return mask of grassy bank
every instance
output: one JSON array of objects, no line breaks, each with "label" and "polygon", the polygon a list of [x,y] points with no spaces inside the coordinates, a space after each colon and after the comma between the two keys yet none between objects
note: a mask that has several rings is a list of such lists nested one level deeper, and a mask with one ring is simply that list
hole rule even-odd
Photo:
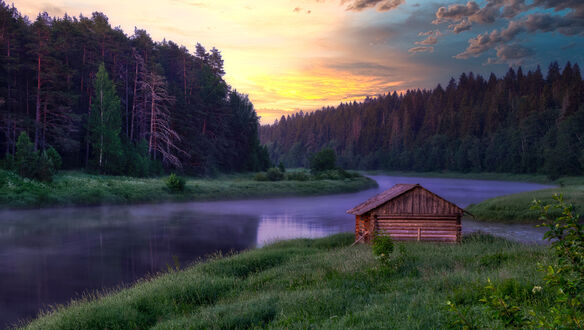
[{"label": "grassy bank", "polygon": [[446,171],[438,172],[420,172],[398,171],[365,171],[364,173],[371,175],[385,175],[407,177],[441,178],[466,179],[477,180],[500,181],[506,181],[527,182],[549,184],[555,184],[555,181],[550,180],[546,175],[534,174],[494,173],[496,172],[465,172],[467,173],[459,172]]},{"label": "grassy bank", "polygon": [[[398,176],[467,179],[524,182],[539,183],[553,185],[558,187],[496,197],[466,208],[480,221],[518,223],[537,223],[539,215],[537,211],[530,210],[533,199],[540,200],[551,204],[553,194],[562,194],[566,202],[574,204],[577,212],[584,213],[584,177],[566,177],[555,180],[551,180],[544,175],[530,174],[495,173],[478,173],[440,172],[391,172],[373,171],[366,174],[380,174]],[[558,212],[552,212],[551,215],[558,215]]]},{"label": "grassy bank", "polygon": [[[502,222],[525,223],[537,223],[539,214],[538,212],[530,209],[533,200],[541,200],[548,204],[552,202],[552,196],[555,194],[562,194],[565,201],[574,205],[577,212],[582,213],[584,210],[584,184],[571,184],[554,188],[520,193],[492,198],[478,204],[469,206],[467,210],[473,214],[478,220],[485,221]],[[559,215],[558,211],[549,213],[555,216]]]},{"label": "grassy bank", "polygon": [[166,185],[163,178],[137,178],[91,175],[79,172],[64,172],[56,175],[52,183],[41,183],[22,178],[10,172],[0,171],[0,208],[25,208],[55,206],[145,203],[149,202],[186,201],[229,199],[263,198],[289,196],[306,196],[353,192],[378,186],[375,181],[362,176],[341,180],[279,181],[271,181],[263,182],[253,180],[254,174],[225,175],[215,179],[187,179],[184,192],[172,193]]},{"label": "grassy bank", "polygon": [[462,245],[406,242],[401,253],[402,264],[393,270],[382,269],[374,258],[369,245],[349,246],[354,239],[352,234],[341,234],[317,240],[301,239],[276,243],[270,246],[225,258],[218,258],[178,271],[174,271],[141,281],[130,288],[81,301],[74,301],[69,305],[44,314],[26,326],[31,329],[130,328],[192,328],[196,329],[243,328],[258,326],[273,328],[400,328],[414,329],[447,328],[453,321],[453,315],[447,311],[446,303],[449,299],[462,308],[469,308],[468,317],[491,328],[502,328],[501,324],[495,322],[479,299],[485,295],[484,287],[489,277],[503,291],[521,299],[518,303],[545,314],[549,306],[544,299],[533,299],[535,294],[531,291],[534,286],[542,284],[541,273],[536,270],[536,262],[549,262],[550,255],[549,248],[544,246],[524,245],[489,236],[475,234],[464,238]]}]

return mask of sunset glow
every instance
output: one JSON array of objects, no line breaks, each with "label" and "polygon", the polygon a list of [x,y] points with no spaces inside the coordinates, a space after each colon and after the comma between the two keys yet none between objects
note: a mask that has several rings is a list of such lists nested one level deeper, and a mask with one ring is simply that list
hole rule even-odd
[{"label": "sunset glow", "polygon": [[[289,114],[299,110],[307,111],[393,91],[402,91],[411,88],[431,88],[464,71],[487,72],[501,72],[511,65],[523,64],[527,66],[554,60],[582,61],[582,34],[556,34],[552,42],[556,47],[541,43],[538,33],[526,39],[530,50],[515,43],[511,45],[493,44],[486,54],[499,56],[494,58],[467,50],[463,52],[472,38],[479,34],[506,27],[507,20],[496,20],[483,26],[476,22],[480,20],[448,16],[447,6],[460,2],[436,3],[422,0],[417,2],[282,0],[258,0],[250,1],[228,0],[104,1],[89,0],[77,1],[60,0],[40,2],[36,0],[16,0],[13,4],[33,20],[40,11],[47,11],[51,16],[78,15],[90,16],[93,11],[103,12],[109,17],[111,26],[119,26],[130,36],[135,26],[148,31],[155,41],[172,40],[192,50],[198,41],[207,48],[216,47],[221,51],[225,61],[226,81],[234,88],[249,95],[264,123],[270,123],[284,114]],[[456,28],[467,32],[449,32],[447,27],[450,22]],[[445,8],[439,13],[445,17],[437,18],[439,6]],[[467,24],[475,24],[473,33]],[[570,47],[569,51],[559,51],[563,47]],[[521,58],[517,54],[530,55]]]}]

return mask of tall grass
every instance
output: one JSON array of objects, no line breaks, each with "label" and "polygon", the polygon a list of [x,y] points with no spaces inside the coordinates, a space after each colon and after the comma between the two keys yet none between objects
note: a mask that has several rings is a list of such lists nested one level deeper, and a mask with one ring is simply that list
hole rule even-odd
[{"label": "tall grass", "polygon": [[[572,181],[579,184],[571,184],[565,185],[555,188],[525,192],[503,196],[492,198],[467,208],[478,220],[487,221],[523,223],[529,223],[538,222],[539,212],[530,209],[533,200],[540,200],[547,204],[553,203],[552,195],[557,194],[562,194],[566,202],[574,205],[578,213],[584,211],[584,186],[577,181]],[[556,211],[550,215],[555,216],[559,215],[559,211]]]},{"label": "tall grass", "polygon": [[301,239],[276,243],[261,249],[249,251],[229,257],[216,257],[206,262],[141,281],[127,289],[80,301],[73,301],[67,306],[43,313],[39,318],[23,326],[30,329],[126,328],[159,328],[228,329],[258,327],[277,328],[395,328],[421,329],[449,327],[452,318],[445,305],[448,300],[471,310],[470,316],[495,328],[501,327],[486,314],[484,304],[479,302],[487,277],[497,284],[518,292],[524,304],[544,313],[549,306],[530,296],[531,289],[542,282],[541,273],[536,270],[536,262],[547,262],[550,256],[547,247],[520,244],[489,236],[475,234],[464,238],[462,244],[408,243],[401,249],[403,264],[390,272],[376,261],[368,245],[349,246],[354,238],[352,234],[340,234],[317,240]]},{"label": "tall grass", "polygon": [[302,195],[314,195],[353,192],[377,186],[375,181],[362,176],[343,180],[298,181],[259,182],[253,180],[253,174],[225,175],[215,179],[199,179],[191,178],[187,180],[184,191],[177,193],[172,191],[167,187],[163,178],[137,178],[114,176],[91,175],[79,172],[64,172],[55,176],[53,183],[42,183],[22,178],[10,172],[0,170],[0,208],[13,208],[78,205],[120,204],[168,201],[179,201],[260,198]]}]

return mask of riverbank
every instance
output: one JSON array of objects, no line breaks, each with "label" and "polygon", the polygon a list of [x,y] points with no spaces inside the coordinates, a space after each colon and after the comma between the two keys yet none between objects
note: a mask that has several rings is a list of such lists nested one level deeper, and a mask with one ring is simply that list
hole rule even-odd
[{"label": "riverbank", "polygon": [[[206,262],[143,280],[124,290],[95,295],[44,314],[26,327],[32,329],[129,328],[191,328],[196,329],[264,327],[285,328],[323,327],[328,328],[408,328],[412,329],[445,328],[450,327],[456,318],[445,308],[448,300],[469,311],[469,318],[489,328],[499,328],[504,326],[493,320],[480,300],[484,295],[488,277],[497,286],[522,301],[513,302],[530,308],[540,315],[548,315],[550,302],[546,292],[533,293],[532,288],[543,284],[542,273],[536,270],[536,264],[550,262],[551,254],[548,247],[520,244],[485,235],[476,234],[464,237],[462,245],[406,242],[396,256],[402,261],[392,270],[382,269],[367,245],[350,246],[354,238],[352,234],[340,234],[321,239],[300,239],[282,242],[228,257],[217,256]],[[536,294],[543,295],[544,299],[533,299]]]},{"label": "riverbank", "polygon": [[[525,192],[492,198],[474,205],[470,205],[467,209],[470,212],[480,221],[514,223],[539,223],[538,219],[539,215],[538,211],[530,209],[534,200],[540,200],[547,204],[552,203],[554,194],[561,194],[566,202],[574,205],[576,212],[581,214],[584,209],[584,184],[575,182],[573,184],[569,184],[559,187],[541,190]],[[561,211],[552,209],[549,214],[555,217],[559,215]]]},{"label": "riverbank", "polygon": [[215,179],[205,179],[187,178],[185,190],[179,193],[174,193],[168,189],[164,181],[167,177],[153,178],[139,178],[93,175],[77,172],[63,172],[56,175],[52,183],[43,183],[24,179],[10,172],[0,170],[0,208],[32,208],[62,206],[80,206],[172,202],[262,198],[294,196],[310,196],[354,192],[376,187],[378,183],[366,177],[358,176],[341,180],[277,181],[255,181],[252,174],[223,175]]},{"label": "riverbank", "polygon": [[[385,175],[407,177],[439,178],[467,179],[472,180],[503,181],[526,182],[548,184],[556,184],[556,181],[549,180],[547,176],[539,174],[521,174],[507,173],[485,172],[454,172],[450,171],[436,172],[419,172],[397,171],[384,171],[381,170],[377,171],[364,171],[361,173],[372,175]],[[563,180],[565,179],[559,179],[558,181]]]},{"label": "riverbank", "polygon": [[[492,198],[476,204],[471,205],[465,209],[473,214],[477,221],[512,223],[538,223],[539,212],[530,209],[534,200],[540,200],[546,203],[553,203],[553,194],[562,194],[565,201],[574,205],[577,212],[584,213],[584,177],[565,177],[555,180],[551,180],[544,175],[530,174],[495,173],[486,173],[430,172],[386,172],[373,171],[366,174],[378,174],[382,173],[387,175],[411,177],[446,178],[467,179],[497,181],[507,181],[537,183],[547,184],[556,187],[547,189],[525,192]],[[556,216],[560,213],[552,210],[551,215]]]}]

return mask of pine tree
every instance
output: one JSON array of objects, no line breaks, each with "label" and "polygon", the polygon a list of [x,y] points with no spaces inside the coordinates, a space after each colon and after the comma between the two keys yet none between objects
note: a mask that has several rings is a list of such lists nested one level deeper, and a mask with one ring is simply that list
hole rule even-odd
[{"label": "pine tree", "polygon": [[122,147],[120,138],[121,126],[121,119],[120,100],[116,94],[115,87],[110,79],[103,63],[99,67],[94,83],[94,93],[91,106],[91,114],[89,120],[90,141],[94,156],[94,164],[101,173],[118,173],[120,170],[120,159],[122,155]]}]

